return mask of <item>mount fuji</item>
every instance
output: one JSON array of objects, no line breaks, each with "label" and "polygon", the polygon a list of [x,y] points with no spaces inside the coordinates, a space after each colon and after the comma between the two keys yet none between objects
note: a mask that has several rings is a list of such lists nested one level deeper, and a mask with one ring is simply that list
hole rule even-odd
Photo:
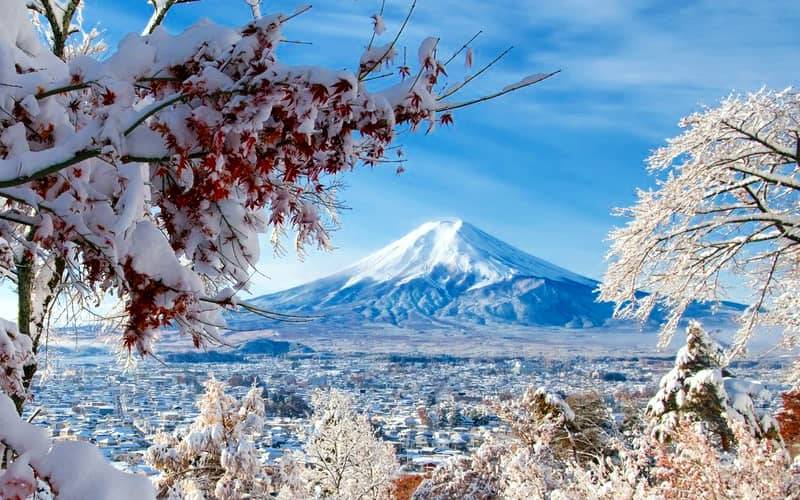
[{"label": "mount fuji", "polygon": [[[333,275],[284,291],[255,298],[249,302],[264,309],[294,314],[321,315],[321,323],[346,325],[376,323],[410,327],[483,325],[497,323],[510,323],[529,326],[560,326],[578,328],[603,325],[611,316],[612,306],[595,302],[596,282],[528,254],[486,233],[466,222],[456,220],[426,223],[400,239]],[[259,321],[248,315],[236,315],[236,326]]]},{"label": "mount fuji", "polygon": [[[612,304],[596,302],[597,282],[540,259],[510,245],[463,221],[428,222],[405,236],[337,273],[284,291],[258,297],[248,302],[263,309],[292,314],[321,316],[312,324],[336,328],[367,328],[393,325],[409,329],[450,328],[466,329],[479,326],[506,325],[541,327],[587,328],[607,325],[612,317]],[[258,328],[265,320],[252,314],[235,314],[228,323],[235,328]],[[282,329],[292,326],[284,323]]]}]

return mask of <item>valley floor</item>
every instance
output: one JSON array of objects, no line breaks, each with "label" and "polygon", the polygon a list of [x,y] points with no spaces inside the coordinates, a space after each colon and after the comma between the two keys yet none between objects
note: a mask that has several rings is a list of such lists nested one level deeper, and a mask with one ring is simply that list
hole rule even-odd
[{"label": "valley floor", "polygon": [[[70,354],[52,355],[32,408],[40,405],[46,410],[35,422],[48,425],[61,437],[93,441],[121,467],[151,473],[140,456],[157,431],[168,431],[191,422],[197,413],[195,406],[203,382],[211,375],[234,384],[233,392],[245,392],[253,381],[262,386],[272,414],[257,445],[265,460],[272,461],[288,449],[299,448],[298,433],[308,421],[299,414],[315,388],[334,387],[353,393],[359,406],[381,430],[384,438],[394,443],[408,469],[413,470],[442,461],[449,455],[467,453],[479,445],[486,431],[502,425],[495,417],[482,413],[481,402],[505,394],[520,394],[527,385],[546,387],[550,391],[563,394],[592,390],[600,391],[611,405],[619,391],[654,393],[660,377],[673,366],[673,353],[656,351],[657,336],[634,331],[558,330],[453,333],[445,330],[412,333],[389,329],[380,333],[351,331],[345,334],[299,332],[274,334],[270,338],[302,342],[317,350],[313,353],[279,357],[247,356],[245,363],[159,363],[151,359],[125,371],[110,354],[81,355],[81,348]],[[763,381],[776,398],[760,403],[773,410],[779,405],[777,397],[786,387],[780,383],[782,368],[789,360],[764,356],[732,366],[737,375]],[[240,342],[269,332],[232,335],[231,341]],[[178,346],[179,339],[167,338],[164,346]]]}]

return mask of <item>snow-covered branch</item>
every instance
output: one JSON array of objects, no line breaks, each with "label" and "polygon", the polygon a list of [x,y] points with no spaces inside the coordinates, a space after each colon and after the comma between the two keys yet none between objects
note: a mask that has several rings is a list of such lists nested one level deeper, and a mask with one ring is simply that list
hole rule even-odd
[{"label": "snow-covered branch", "polygon": [[88,443],[73,441],[52,442],[46,431],[21,419],[12,401],[7,395],[0,392],[0,442],[17,456],[6,469],[0,471],[0,498],[27,498],[37,490],[37,479],[44,480],[59,499],[105,500],[111,498],[118,500],[140,500],[155,499],[155,493],[150,482],[146,477],[123,473],[107,463],[100,450]]}]

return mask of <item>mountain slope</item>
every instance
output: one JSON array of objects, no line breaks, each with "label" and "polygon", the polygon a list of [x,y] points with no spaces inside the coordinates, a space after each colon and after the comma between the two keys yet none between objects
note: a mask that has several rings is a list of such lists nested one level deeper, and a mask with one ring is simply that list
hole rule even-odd
[{"label": "mountain slope", "polygon": [[[530,255],[460,220],[426,223],[402,238],[335,274],[288,290],[256,298],[250,302],[262,308],[285,313],[322,315],[317,324],[341,327],[389,324],[413,328],[448,327],[466,328],[476,325],[510,324],[525,326],[584,328],[604,325],[611,319],[611,304],[595,302],[597,282]],[[232,327],[254,328],[262,319],[242,313],[231,318]]]}]

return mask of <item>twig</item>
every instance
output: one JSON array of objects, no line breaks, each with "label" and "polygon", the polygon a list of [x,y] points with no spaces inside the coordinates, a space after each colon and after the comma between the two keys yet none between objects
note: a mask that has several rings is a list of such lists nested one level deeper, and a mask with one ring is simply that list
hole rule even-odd
[{"label": "twig", "polygon": [[416,5],[416,0],[414,0],[411,5],[407,14],[397,33],[394,38],[390,43],[382,56],[374,61],[371,66],[361,69],[358,78],[360,82],[380,64],[381,64],[394,47],[409,21]]},{"label": "twig", "polygon": [[313,45],[313,42],[308,41],[294,40],[285,39],[281,39],[280,42],[283,43],[293,44],[306,45]]},{"label": "twig", "polygon": [[32,414],[25,420],[29,423],[30,423],[42,412],[42,408],[41,406],[36,408]]},{"label": "twig", "polygon": [[480,30],[456,51],[448,60],[443,63],[444,66],[446,66],[454,59],[464,50],[468,48],[469,44],[475,40],[481,33],[482,35],[482,30]]},{"label": "twig", "polygon": [[[371,37],[367,47],[367,50],[371,49],[376,36],[376,33],[374,29],[373,29]],[[379,14],[381,16],[383,15],[385,4],[385,0],[382,0],[380,9]]]},{"label": "twig", "polygon": [[490,100],[520,89],[533,85],[549,78],[560,72],[562,70],[558,70],[542,76],[542,78],[522,84],[510,86],[498,92],[468,101],[444,106],[437,109],[437,111],[446,111],[453,110],[469,106],[478,103]]},{"label": "twig", "polygon": [[124,134],[125,136],[129,135],[148,118],[162,109],[187,98],[186,94],[181,94],[153,106],[145,112],[130,126],[125,130]]},{"label": "twig", "polygon": [[491,61],[474,74],[464,79],[460,84],[456,84],[453,89],[444,93],[443,95],[439,96],[439,100],[445,99],[451,96],[463,88],[473,80],[479,76],[499,61],[509,52],[514,48],[510,46],[503,51]]},{"label": "twig", "polygon": [[96,82],[92,81],[69,85],[52,89],[35,94],[35,98],[38,100],[54,95],[87,88],[91,87],[91,86]]},{"label": "twig", "polygon": [[371,81],[379,79],[388,77],[394,75],[394,72],[391,72],[366,78],[365,77],[362,81],[364,82]]}]

